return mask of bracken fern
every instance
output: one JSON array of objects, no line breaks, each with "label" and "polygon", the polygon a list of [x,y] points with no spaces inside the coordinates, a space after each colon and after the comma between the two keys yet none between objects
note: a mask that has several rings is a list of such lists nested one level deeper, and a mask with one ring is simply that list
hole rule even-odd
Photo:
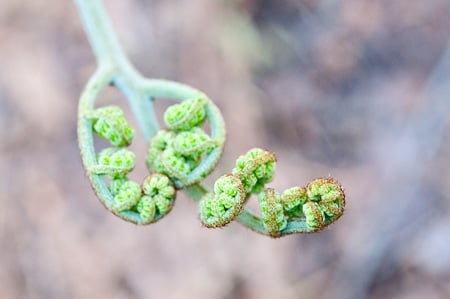
[{"label": "bracken fern", "polygon": [[[97,58],[98,68],[87,84],[80,98],[78,114],[78,138],[82,161],[95,192],[105,207],[118,217],[136,224],[148,224],[158,221],[170,212],[174,204],[177,192],[182,189],[199,204],[200,221],[208,228],[222,227],[235,220],[256,232],[272,237],[279,237],[290,234],[318,232],[342,216],[345,206],[345,194],[340,184],[332,178],[315,179],[304,186],[292,187],[280,193],[266,186],[273,180],[275,173],[276,157],[274,153],[258,148],[251,149],[243,155],[237,158],[235,166],[228,174],[223,175],[216,180],[212,191],[202,183],[212,171],[220,159],[225,141],[225,123],[220,111],[209,97],[193,87],[176,82],[144,78],[132,65],[124,53],[113,32],[100,0],[76,0],[90,41]],[[129,104],[149,145],[146,159],[149,175],[140,183],[128,179],[128,175],[136,165],[136,155],[127,147],[133,142],[135,131],[128,123],[121,108],[117,106],[95,107],[95,103],[104,89],[111,84],[123,93]],[[167,108],[164,114],[165,128],[160,128],[153,107],[156,98],[166,98],[181,102]],[[243,207],[252,195],[257,196],[260,208],[260,217]],[[94,145],[95,137],[107,140],[111,146],[99,151]],[[203,126],[210,126],[204,131]]]}]

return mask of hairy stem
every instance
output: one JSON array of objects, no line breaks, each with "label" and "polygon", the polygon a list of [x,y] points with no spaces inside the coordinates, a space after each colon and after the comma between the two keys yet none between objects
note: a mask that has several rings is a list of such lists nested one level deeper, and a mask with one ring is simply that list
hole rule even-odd
[{"label": "hairy stem", "polygon": [[104,7],[100,0],[75,0],[83,21],[83,24],[92,48],[96,56],[99,68],[111,70],[113,74],[110,84],[115,85],[124,95],[127,99],[139,123],[141,129],[146,139],[150,139],[159,128],[156,116],[154,112],[153,104],[150,97],[146,96],[144,92],[137,87],[144,84],[145,79],[141,75],[130,62],[112,29],[111,23],[106,15]]},{"label": "hairy stem", "polygon": [[82,17],[84,28],[92,48],[96,56],[99,65],[114,65],[117,69],[121,69],[121,71],[136,72],[134,68],[128,59],[118,41],[112,29],[111,23],[105,12],[104,6],[100,0],[75,0],[81,17]]}]

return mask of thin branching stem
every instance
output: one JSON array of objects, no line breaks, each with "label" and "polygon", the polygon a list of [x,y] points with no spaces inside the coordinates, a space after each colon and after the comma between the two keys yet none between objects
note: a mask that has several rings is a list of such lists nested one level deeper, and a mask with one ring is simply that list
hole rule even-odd
[{"label": "thin branching stem", "polygon": [[100,0],[75,0],[82,18],[84,27],[91,45],[95,54],[99,68],[113,73],[110,84],[115,85],[124,95],[128,101],[139,123],[141,129],[146,139],[150,139],[159,128],[154,111],[154,108],[150,97],[137,87],[145,84],[145,80],[132,64],[129,60],[125,53],[112,29],[111,23]]}]

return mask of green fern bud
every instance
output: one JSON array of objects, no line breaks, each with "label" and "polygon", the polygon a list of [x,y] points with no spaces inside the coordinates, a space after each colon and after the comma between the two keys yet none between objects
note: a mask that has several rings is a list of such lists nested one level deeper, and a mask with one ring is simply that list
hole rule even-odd
[{"label": "green fern bud", "polygon": [[162,217],[166,215],[171,209],[174,203],[175,195],[175,189],[172,183],[168,177],[163,174],[159,174],[155,173],[147,176],[143,183],[142,188],[145,195],[149,196],[154,203],[155,204],[157,217]]},{"label": "green fern bud", "polygon": [[109,174],[115,176],[120,175],[124,175],[130,172],[135,166],[136,157],[134,153],[126,149],[106,148],[99,153],[97,157],[98,162],[97,173]]},{"label": "green fern bud", "polygon": [[126,181],[121,185],[117,194],[114,198],[113,210],[116,212],[119,212],[130,209],[137,204],[141,196],[141,188],[139,184],[135,182],[131,181]]},{"label": "green fern bud", "polygon": [[310,200],[318,202],[329,200],[334,200],[338,198],[342,197],[342,191],[340,185],[332,179],[319,178],[310,182],[307,187],[307,193]]},{"label": "green fern bud", "polygon": [[[169,129],[161,131],[152,138],[147,156],[147,165],[150,172],[156,172],[166,174],[174,183],[177,188],[181,188],[192,185],[204,179],[214,168],[220,157],[224,142],[225,136],[225,130],[220,112],[214,104],[205,98],[201,97],[186,100],[178,104],[170,106],[166,111],[164,117]],[[200,128],[199,128],[207,117],[211,132],[211,137]]]},{"label": "green fern bud", "polygon": [[[190,131],[175,133],[170,131],[162,130],[157,133],[150,143],[150,148],[147,154],[147,165],[150,172],[164,173],[177,183],[177,187],[185,186],[185,183],[190,174],[202,161],[202,155],[212,149],[215,142],[199,128],[195,128]],[[203,179],[200,176],[197,180]],[[194,180],[191,184],[195,182]]]},{"label": "green fern bud", "polygon": [[150,145],[149,150],[147,154],[147,160],[146,158],[148,169],[152,172],[156,172],[160,173],[164,172],[164,167],[162,164],[162,155],[165,149],[171,146],[175,137],[175,133],[170,131],[164,130],[160,130],[150,141]]},{"label": "green fern bud", "polygon": [[306,189],[301,187],[293,187],[286,190],[282,193],[281,198],[282,203],[285,214],[288,218],[300,218],[303,214],[302,207],[304,203],[308,200]]},{"label": "green fern bud", "polygon": [[117,176],[112,179],[108,188],[112,196],[115,197],[119,192],[121,187],[128,179],[124,176]]},{"label": "green fern bud", "polygon": [[173,149],[178,153],[184,156],[189,156],[198,157],[203,154],[207,153],[215,147],[216,147],[216,142],[209,137],[201,128],[194,128],[189,131],[180,132],[175,138],[173,142]]},{"label": "green fern bud", "polygon": [[170,212],[172,208],[174,203],[173,199],[168,199],[160,195],[153,197],[157,211],[157,213],[158,217],[162,217],[166,215]]},{"label": "green fern bud", "polygon": [[150,148],[153,148],[162,151],[166,149],[167,147],[171,145],[176,135],[174,132],[165,130],[159,130],[156,134],[150,141]]},{"label": "green fern bud", "polygon": [[319,206],[316,202],[314,202],[308,201],[310,202],[306,202],[303,206],[303,212],[305,216],[306,225],[310,230],[315,231],[321,230],[325,225],[324,220],[324,216]]},{"label": "green fern bud", "polygon": [[236,167],[232,171],[232,173],[240,178],[247,193],[253,193],[258,194],[264,189],[264,185],[272,181],[274,175],[276,158],[275,154],[258,148],[255,148],[248,151],[246,154],[239,157],[236,162]]},{"label": "green fern bud", "polygon": [[178,131],[183,130],[189,130],[194,127],[201,126],[206,116],[205,106],[208,101],[204,98],[195,98],[186,100],[181,103],[170,106],[166,111],[164,115],[164,119],[167,126],[172,130]]},{"label": "green fern bud", "polygon": [[127,122],[124,116],[122,111],[119,107],[115,106],[110,106],[102,108],[96,109],[93,113],[92,117],[93,121],[93,131],[100,137],[109,140],[111,144],[117,147],[122,147],[127,146],[131,143],[134,136],[134,130]]},{"label": "green fern bud", "polygon": [[183,181],[184,177],[185,179],[191,171],[191,168],[187,158],[177,153],[171,148],[167,148],[162,154],[161,159],[163,170],[162,172],[172,178]]},{"label": "green fern bud", "polygon": [[150,196],[145,195],[141,197],[141,198],[137,204],[136,208],[142,220],[142,224],[148,224],[152,222],[153,222],[154,218],[155,218],[156,210],[155,202],[154,201]]},{"label": "green fern bud", "polygon": [[245,191],[239,178],[231,174],[227,174],[220,177],[214,184],[214,193],[209,193],[202,197],[199,205],[200,213],[200,218],[203,224],[207,227],[221,227],[231,222],[240,212],[246,199]]},{"label": "green fern bud", "polygon": [[271,237],[279,237],[281,234],[281,230],[285,228],[287,224],[287,220],[286,219],[283,211],[283,207],[280,194],[273,189],[269,188],[259,195],[259,200],[263,223],[268,232]]},{"label": "green fern bud", "polygon": [[156,173],[148,176],[145,179],[142,186],[144,194],[148,195],[152,197],[159,195],[167,199],[173,199],[175,193],[175,189],[172,183],[166,175]]},{"label": "green fern bud", "polygon": [[341,186],[338,182],[331,178],[320,178],[314,180],[310,182],[306,188],[307,190],[307,194],[310,200],[316,202],[325,215],[328,221],[333,221],[338,218],[343,214],[345,205],[345,195],[343,190]]}]

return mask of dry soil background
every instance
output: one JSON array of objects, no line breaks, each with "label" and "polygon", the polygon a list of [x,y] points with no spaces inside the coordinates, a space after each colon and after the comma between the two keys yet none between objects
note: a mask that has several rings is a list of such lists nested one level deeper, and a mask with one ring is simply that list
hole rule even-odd
[{"label": "dry soil background", "polygon": [[[180,195],[172,213],[162,221],[148,227],[137,227],[121,221],[105,211],[92,192],[81,166],[76,139],[76,111],[78,95],[95,68],[95,61],[83,31],[75,6],[71,1],[41,0],[1,0],[0,8],[0,298],[197,298],[227,299],[318,298],[450,298],[450,3],[446,0],[413,1],[405,0],[298,0],[241,0],[107,1],[107,7],[121,41],[135,64],[146,76],[179,80],[204,90],[223,111],[228,130],[226,152],[213,178],[230,169],[235,158],[251,147],[258,146],[274,150],[278,155],[277,177],[271,185],[279,189],[302,184],[315,177],[332,175],[345,185],[348,198],[347,212],[339,222],[321,234],[290,236],[276,241],[257,235],[236,224],[217,231],[207,230],[199,224],[195,203]],[[146,145],[142,139],[133,145],[143,161]],[[117,92],[110,91],[106,100],[124,103]],[[145,177],[145,166],[136,169],[136,177]]]}]

